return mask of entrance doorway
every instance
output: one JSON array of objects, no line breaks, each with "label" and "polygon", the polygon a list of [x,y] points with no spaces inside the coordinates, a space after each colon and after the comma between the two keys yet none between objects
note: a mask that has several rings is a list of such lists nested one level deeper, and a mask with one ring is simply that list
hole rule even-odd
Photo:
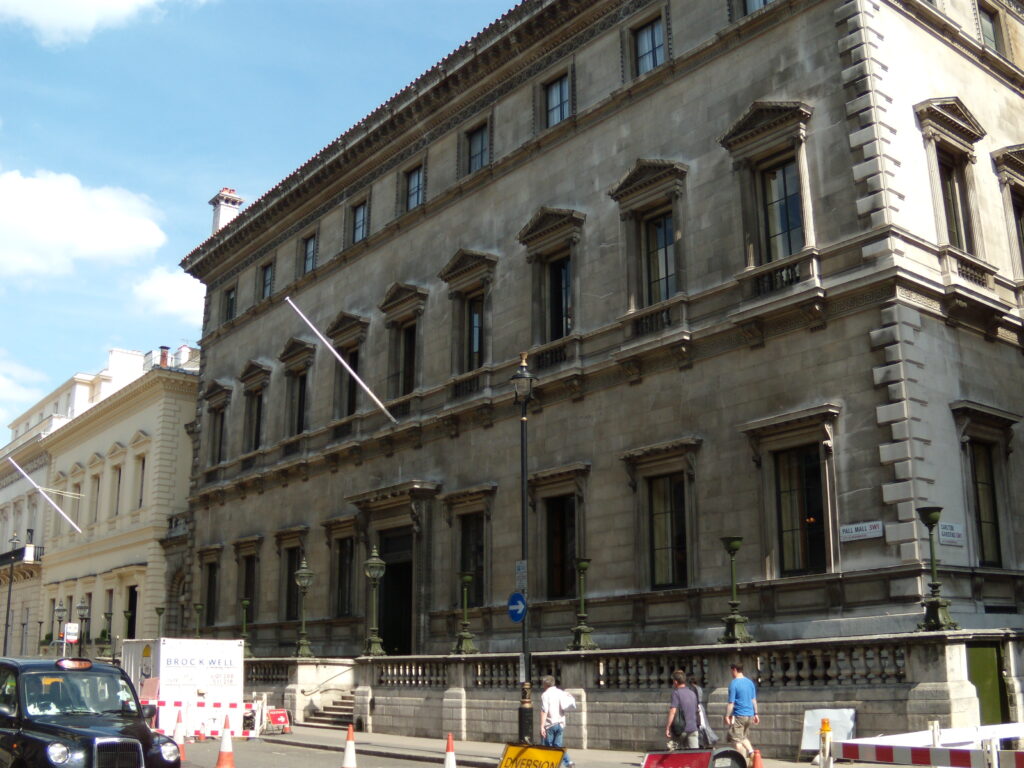
[{"label": "entrance doorway", "polygon": [[380,631],[383,646],[388,655],[407,655],[412,653],[413,643],[413,532],[411,527],[380,532],[380,555],[387,565],[379,589]]}]

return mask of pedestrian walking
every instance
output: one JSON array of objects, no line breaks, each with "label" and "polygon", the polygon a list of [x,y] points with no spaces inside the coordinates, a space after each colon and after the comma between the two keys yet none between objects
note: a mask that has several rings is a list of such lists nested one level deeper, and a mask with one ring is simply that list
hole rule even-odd
[{"label": "pedestrian walking", "polygon": [[668,740],[667,746],[671,750],[677,749],[680,745],[689,749],[698,749],[698,712],[699,700],[696,693],[687,687],[687,674],[681,670],[675,670],[671,676],[673,688],[665,729],[665,734]]},{"label": "pedestrian walking", "polygon": [[730,667],[732,678],[728,688],[728,701],[725,722],[728,727],[728,740],[747,758],[748,762],[752,759],[754,750],[749,738],[751,726],[760,722],[757,708],[756,689],[754,682],[745,676],[742,664],[732,664]]},{"label": "pedestrian walking", "polygon": [[703,690],[696,676],[692,674],[687,678],[687,687],[695,693],[698,701],[698,743],[701,748],[707,748],[712,747],[718,742],[719,738],[717,734],[711,726],[708,718],[704,701]]},{"label": "pedestrian walking", "polygon": [[[553,676],[547,675],[542,678],[541,715],[540,731],[542,740],[542,746],[564,748],[565,709],[575,708],[575,700],[572,695],[557,687]],[[575,764],[570,758],[568,752],[563,751],[561,768],[575,768]]]}]

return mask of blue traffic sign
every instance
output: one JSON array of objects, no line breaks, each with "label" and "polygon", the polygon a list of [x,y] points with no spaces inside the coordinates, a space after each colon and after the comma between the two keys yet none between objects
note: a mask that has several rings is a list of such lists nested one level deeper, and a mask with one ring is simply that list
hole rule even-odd
[{"label": "blue traffic sign", "polygon": [[508,614],[510,619],[516,623],[522,622],[526,615],[527,609],[526,597],[521,592],[515,592],[510,595],[508,602]]}]

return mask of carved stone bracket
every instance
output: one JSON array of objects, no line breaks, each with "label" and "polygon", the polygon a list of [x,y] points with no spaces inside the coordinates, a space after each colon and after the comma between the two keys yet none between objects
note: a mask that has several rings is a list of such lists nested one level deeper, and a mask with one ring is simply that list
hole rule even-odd
[{"label": "carved stone bracket", "polygon": [[763,346],[765,342],[764,335],[763,321],[754,319],[740,324],[740,330],[744,343],[753,348]]},{"label": "carved stone bracket", "polygon": [[825,328],[827,324],[827,307],[824,299],[816,299],[800,306],[800,310],[807,323],[812,331],[819,330]]}]

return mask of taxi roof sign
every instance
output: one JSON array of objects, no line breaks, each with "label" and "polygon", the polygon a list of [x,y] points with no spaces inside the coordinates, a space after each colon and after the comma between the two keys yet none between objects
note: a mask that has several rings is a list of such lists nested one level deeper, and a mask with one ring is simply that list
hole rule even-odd
[{"label": "taxi roof sign", "polygon": [[497,768],[559,768],[565,751],[559,748],[516,744],[509,744],[505,747]]}]

